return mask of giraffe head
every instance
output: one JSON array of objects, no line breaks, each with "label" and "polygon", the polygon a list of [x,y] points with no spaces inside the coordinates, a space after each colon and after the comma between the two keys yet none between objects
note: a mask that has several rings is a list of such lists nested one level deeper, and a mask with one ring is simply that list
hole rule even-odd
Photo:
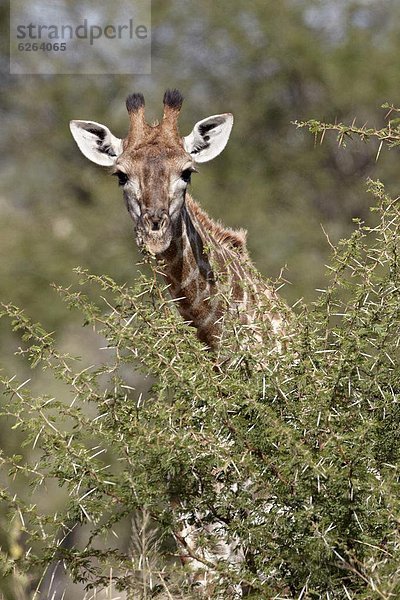
[{"label": "giraffe head", "polygon": [[151,125],[146,123],[144,113],[144,99],[141,93],[128,96],[126,103],[130,121],[129,131],[125,139],[120,139],[114,136],[107,127],[96,122],[79,120],[71,121],[70,128],[73,136],[83,154],[92,161],[103,166],[111,167],[111,173],[116,176],[123,193],[127,208],[135,224],[136,240],[140,248],[156,255],[166,251],[170,245],[173,237],[174,225],[178,219],[185,201],[185,195],[192,173],[196,171],[196,163],[206,162],[217,156],[224,148],[228,140],[233,122],[233,116],[229,113],[210,116],[196,123],[191,133],[185,137],[180,137],[177,122],[183,99],[178,90],[166,90],[164,97],[164,111],[162,121]]}]

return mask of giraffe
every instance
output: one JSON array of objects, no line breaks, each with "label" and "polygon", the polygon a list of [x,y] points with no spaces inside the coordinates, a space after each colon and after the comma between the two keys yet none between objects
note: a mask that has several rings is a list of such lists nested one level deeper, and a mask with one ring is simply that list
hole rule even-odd
[{"label": "giraffe", "polygon": [[[171,294],[183,319],[196,329],[198,338],[209,348],[215,351],[219,347],[224,328],[224,318],[227,312],[237,314],[240,323],[256,330],[258,321],[262,320],[270,325],[272,335],[279,339],[283,331],[282,317],[276,308],[278,301],[273,289],[264,282],[252,264],[246,248],[246,232],[242,230],[234,231],[215,222],[204,212],[187,191],[193,173],[197,173],[197,165],[212,159],[222,152],[228,140],[233,124],[233,115],[229,113],[210,116],[196,123],[191,133],[183,139],[178,132],[177,121],[183,98],[178,90],[167,90],[164,96],[164,114],[161,122],[150,125],[145,122],[143,95],[138,93],[128,96],[126,104],[130,119],[130,127],[126,139],[118,139],[104,125],[91,121],[73,120],[70,124],[71,132],[83,154],[97,164],[110,167],[123,191],[126,206],[135,226],[136,241],[140,249],[154,255],[160,263]],[[257,314],[260,304],[264,307],[262,314]]]},{"label": "giraffe", "polygon": [[[145,120],[143,95],[139,93],[129,95],[126,102],[130,123],[128,134],[123,140],[115,137],[107,127],[94,121],[74,120],[70,123],[71,132],[81,152],[90,160],[99,165],[110,167],[122,190],[127,209],[134,223],[137,243],[141,250],[154,256],[158,263],[182,318],[196,329],[198,338],[214,353],[220,349],[227,315],[233,315],[253,336],[254,343],[262,343],[263,339],[258,328],[258,322],[268,323],[267,332],[278,352],[282,347],[281,339],[285,337],[285,325],[278,299],[272,287],[263,280],[252,264],[246,246],[246,231],[229,229],[214,221],[204,212],[187,191],[193,173],[197,173],[197,165],[211,160],[220,154],[227,144],[233,124],[233,115],[229,113],[213,115],[196,123],[191,133],[185,137],[180,137],[177,122],[183,99],[179,90],[166,90],[163,101],[164,108],[162,121],[150,125]],[[217,550],[197,552],[196,542],[204,515],[188,516],[178,499],[171,503],[181,525],[174,535],[181,552],[181,559],[193,572],[193,580],[205,587],[215,574],[210,566],[222,558],[234,566],[244,560],[243,551],[238,543],[226,540],[224,526],[217,523],[209,523],[203,528],[215,534],[219,542]],[[232,592],[240,597],[240,589]]]}]

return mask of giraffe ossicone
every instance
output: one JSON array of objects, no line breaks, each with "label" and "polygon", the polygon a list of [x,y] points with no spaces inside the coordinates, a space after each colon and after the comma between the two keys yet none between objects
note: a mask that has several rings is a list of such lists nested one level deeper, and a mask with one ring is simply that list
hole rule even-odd
[{"label": "giraffe ossicone", "polygon": [[[149,125],[145,119],[145,102],[142,93],[131,94],[126,101],[130,124],[127,136],[123,139],[116,138],[106,126],[94,121],[75,120],[70,123],[71,132],[79,148],[88,159],[100,165],[110,167],[121,187],[128,211],[134,223],[138,247],[154,255],[163,266],[164,275],[181,316],[196,328],[199,339],[212,349],[218,349],[224,327],[226,313],[236,314],[243,325],[257,331],[257,320],[270,324],[272,336],[279,337],[283,331],[283,320],[277,309],[276,297],[272,287],[264,282],[253,266],[247,252],[245,231],[226,228],[211,219],[190,196],[187,189],[197,164],[211,160],[220,154],[227,144],[233,124],[232,113],[213,115],[197,122],[188,136],[181,137],[177,122],[183,99],[179,90],[166,90],[163,101],[164,109],[162,121]],[[257,309],[264,306],[262,313]]]}]

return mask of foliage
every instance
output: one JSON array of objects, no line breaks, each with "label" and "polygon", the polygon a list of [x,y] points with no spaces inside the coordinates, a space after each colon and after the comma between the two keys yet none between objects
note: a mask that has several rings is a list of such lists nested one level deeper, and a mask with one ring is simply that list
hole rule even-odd
[{"label": "foliage", "polygon": [[363,141],[368,141],[375,138],[380,141],[376,160],[378,160],[383,144],[386,143],[390,149],[400,145],[400,117],[390,118],[393,114],[400,113],[400,109],[398,109],[392,105],[385,103],[381,107],[389,109],[386,115],[388,121],[388,125],[378,130],[365,124],[361,127],[357,127],[354,120],[351,125],[344,125],[343,123],[327,124],[314,120],[310,120],[302,122],[295,121],[294,123],[299,128],[307,127],[311,133],[314,133],[316,143],[320,134],[320,143],[322,144],[327,131],[335,131],[339,133],[337,139],[340,146],[346,146],[345,139],[352,139],[355,134]]}]

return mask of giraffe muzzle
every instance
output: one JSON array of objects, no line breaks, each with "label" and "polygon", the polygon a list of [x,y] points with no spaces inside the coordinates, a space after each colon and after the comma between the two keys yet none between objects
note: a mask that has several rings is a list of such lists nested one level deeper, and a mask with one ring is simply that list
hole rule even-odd
[{"label": "giraffe muzzle", "polygon": [[171,223],[169,215],[164,211],[149,212],[144,213],[142,220],[142,227],[138,227],[137,232],[139,235],[137,236],[139,246],[152,254],[159,254],[163,252],[169,247],[172,238]]}]

